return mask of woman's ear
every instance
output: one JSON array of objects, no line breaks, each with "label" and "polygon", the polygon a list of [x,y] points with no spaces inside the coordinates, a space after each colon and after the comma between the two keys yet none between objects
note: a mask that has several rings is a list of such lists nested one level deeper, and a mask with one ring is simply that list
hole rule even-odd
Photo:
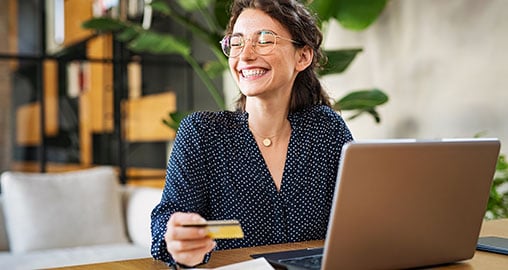
[{"label": "woman's ear", "polygon": [[297,60],[295,68],[298,72],[305,70],[312,62],[313,58],[313,52],[312,48],[306,45],[302,48],[297,49],[296,54]]}]

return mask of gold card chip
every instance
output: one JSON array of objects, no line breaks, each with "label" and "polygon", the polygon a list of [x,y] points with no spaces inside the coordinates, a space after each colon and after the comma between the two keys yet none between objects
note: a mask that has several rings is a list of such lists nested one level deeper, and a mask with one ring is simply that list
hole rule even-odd
[{"label": "gold card chip", "polygon": [[212,221],[207,221],[203,223],[183,224],[182,227],[206,227],[208,232],[208,236],[214,239],[228,239],[243,238],[244,236],[243,231],[240,224],[238,220],[214,220]]}]

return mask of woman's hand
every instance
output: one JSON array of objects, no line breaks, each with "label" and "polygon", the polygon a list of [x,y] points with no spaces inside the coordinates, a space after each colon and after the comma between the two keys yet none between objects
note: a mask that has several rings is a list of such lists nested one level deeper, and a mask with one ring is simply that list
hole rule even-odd
[{"label": "woman's hand", "polygon": [[204,256],[216,246],[216,242],[207,235],[206,228],[200,227],[183,227],[182,224],[206,222],[206,220],[196,213],[187,213],[177,212],[172,214],[168,222],[165,237],[167,245],[167,250],[178,263],[190,266],[194,266],[201,263],[204,259]]}]

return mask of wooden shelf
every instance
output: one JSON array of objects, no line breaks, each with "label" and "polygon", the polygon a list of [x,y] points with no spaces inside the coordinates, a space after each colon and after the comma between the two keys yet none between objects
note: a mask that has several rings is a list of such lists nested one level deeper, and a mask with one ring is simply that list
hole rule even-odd
[{"label": "wooden shelf", "polygon": [[164,93],[148,95],[140,97],[140,98],[128,99],[123,103],[125,114],[125,119],[126,141],[131,142],[168,141],[175,138],[175,132],[163,124],[162,119],[167,117],[169,112],[174,112],[176,109],[176,95],[172,92],[164,92]]},{"label": "wooden shelf", "polygon": [[[51,5],[38,4],[36,9],[30,9],[20,0],[9,0],[13,24],[9,26],[9,36],[14,48],[19,46],[20,33],[27,33],[20,25],[31,31],[36,28],[38,32],[27,39],[46,51],[31,51],[30,60],[19,66],[13,66],[13,72],[19,72],[24,78],[35,82],[25,90],[31,95],[19,98],[14,102],[15,130],[13,160],[30,160],[29,162],[17,161],[12,162],[12,171],[40,172],[43,165],[44,171],[51,172],[71,171],[93,167],[98,163],[118,166],[120,178],[124,184],[163,187],[165,175],[164,169],[138,168],[142,166],[161,167],[159,155],[166,150],[159,146],[175,138],[175,132],[163,124],[162,119],[167,118],[168,114],[177,110],[176,93],[167,89],[177,89],[186,99],[185,88],[191,83],[182,83],[180,63],[162,69],[162,74],[175,73],[178,78],[159,76],[153,79],[150,65],[143,59],[145,55],[133,55],[122,43],[115,41],[111,34],[97,35],[92,31],[82,28],[82,23],[92,18],[94,0],[84,0],[77,5],[71,1],[64,1],[64,41],[54,38],[56,29],[51,27],[57,12]],[[131,152],[152,149],[155,154],[141,161],[135,158],[127,160]],[[24,19],[16,15],[30,16],[27,26],[17,23]],[[18,55],[16,59],[23,59],[24,55]],[[123,64],[128,65],[125,73]],[[46,117],[41,119],[41,113]]]}]

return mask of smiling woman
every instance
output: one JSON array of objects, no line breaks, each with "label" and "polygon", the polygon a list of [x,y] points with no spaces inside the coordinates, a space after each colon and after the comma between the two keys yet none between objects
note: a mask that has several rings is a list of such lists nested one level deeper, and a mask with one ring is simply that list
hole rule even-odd
[{"label": "smiling woman", "polygon": [[[232,75],[241,93],[236,112],[197,112],[184,119],[179,129],[168,165],[164,195],[152,215],[153,257],[173,264],[195,265],[207,260],[212,250],[320,239],[325,237],[342,146],[352,140],[352,135],[340,115],[334,111],[318,79],[316,71],[322,56],[320,48],[322,36],[315,19],[303,5],[296,1],[239,0],[233,2],[231,18],[222,45]],[[201,223],[205,220],[239,220],[245,235],[240,239],[211,239],[203,229],[182,226],[188,223]]]},{"label": "smiling woman", "polygon": [[[314,104],[330,104],[328,96],[323,90],[314,71],[321,63],[323,56],[320,46],[323,39],[321,32],[317,26],[315,18],[301,5],[300,20],[294,20],[289,13],[276,14],[276,11],[266,13],[255,9],[256,3],[240,14],[232,7],[232,18],[228,26],[225,39],[236,36],[241,37],[240,41],[246,36],[250,37],[252,50],[240,42],[239,55],[229,55],[225,52],[229,59],[230,68],[235,79],[237,74],[233,71],[241,72],[239,67],[232,67],[239,61],[241,65],[247,66],[246,70],[251,70],[250,61],[241,61],[252,56],[251,53],[268,58],[276,56],[280,59],[280,63],[273,66],[282,72],[285,64],[293,59],[299,61],[295,67],[299,73],[295,78],[294,90],[291,96],[290,111],[305,107],[307,103]],[[237,108],[245,108],[246,95],[243,88],[239,85],[242,94],[237,102]],[[259,42],[265,34],[273,42],[267,47]],[[291,71],[278,73],[277,77],[285,74],[291,78]],[[297,60],[294,56],[288,56],[290,52],[299,53]],[[291,10],[284,10],[286,5],[282,4],[277,7],[286,12]],[[291,27],[286,28],[282,22],[291,23]],[[235,44],[230,43],[228,47],[232,48]],[[241,9],[245,8],[248,4],[244,3]],[[247,34],[246,29],[253,32]],[[256,36],[258,42],[254,43]]]}]

